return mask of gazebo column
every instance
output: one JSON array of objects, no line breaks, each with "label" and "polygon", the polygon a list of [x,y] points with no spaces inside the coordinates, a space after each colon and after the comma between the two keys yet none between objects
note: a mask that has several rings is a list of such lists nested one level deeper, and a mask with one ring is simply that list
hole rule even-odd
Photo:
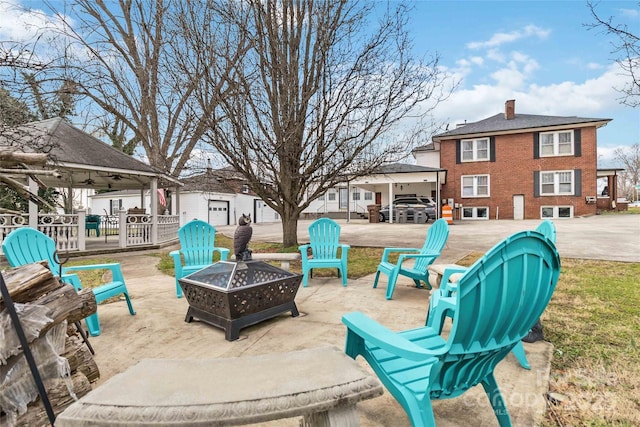
[{"label": "gazebo column", "polygon": [[[31,228],[38,229],[38,205],[30,200],[29,203],[29,225]],[[28,182],[29,191],[37,195],[38,190],[38,186],[36,182],[30,176]]]},{"label": "gazebo column", "polygon": [[157,178],[152,178],[151,183],[150,199],[151,205],[151,243],[155,245],[158,241],[158,182]]}]

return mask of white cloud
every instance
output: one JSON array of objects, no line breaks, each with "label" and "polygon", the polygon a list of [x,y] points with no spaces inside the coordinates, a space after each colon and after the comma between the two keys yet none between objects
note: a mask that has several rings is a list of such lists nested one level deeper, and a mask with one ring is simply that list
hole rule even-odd
[{"label": "white cloud", "polygon": [[526,79],[526,76],[514,66],[510,67],[501,69],[495,72],[491,73],[491,77],[495,80],[497,86],[503,88],[510,88],[515,89],[521,87],[524,83]]},{"label": "white cloud", "polygon": [[488,50],[486,55],[487,59],[488,59],[501,63],[506,62],[507,58],[506,55],[502,52],[496,49],[491,49],[489,50]]},{"label": "white cloud", "polygon": [[636,18],[640,16],[640,11],[637,9],[632,9],[620,8],[618,10],[622,16],[624,16],[630,18]]},{"label": "white cloud", "polygon": [[4,0],[0,2],[0,39],[7,41],[24,42],[34,41],[39,36],[54,28],[62,28],[62,23],[59,17],[47,15],[43,10],[35,8],[27,8],[21,5],[19,1],[15,0]]},{"label": "white cloud", "polygon": [[[626,80],[614,63],[598,77],[581,82],[566,81],[547,85],[524,84],[526,75],[514,65],[516,61],[511,61],[512,65],[492,74],[495,83],[478,85],[458,90],[447,100],[439,105],[435,112],[438,120],[450,123],[450,130],[460,123],[477,121],[503,112],[505,100],[516,99],[516,112],[531,114],[590,117],[613,118],[614,113],[624,108],[618,101],[620,94],[613,88],[620,85]],[[603,151],[603,156],[609,153]]]},{"label": "white cloud", "polygon": [[479,41],[467,43],[467,48],[472,49],[484,49],[497,47],[507,43],[512,43],[523,38],[534,37],[541,39],[546,38],[552,32],[534,25],[527,25],[522,30],[518,30],[506,33],[502,32],[496,33],[490,37],[488,41]]}]

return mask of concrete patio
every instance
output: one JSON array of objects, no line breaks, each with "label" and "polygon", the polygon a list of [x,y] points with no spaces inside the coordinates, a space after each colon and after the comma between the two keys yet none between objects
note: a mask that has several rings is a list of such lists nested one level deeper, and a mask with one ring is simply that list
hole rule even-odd
[{"label": "concrete patio", "polygon": [[[331,345],[343,349],[346,329],[341,322],[342,314],[356,310],[361,311],[393,330],[409,329],[423,325],[430,291],[416,289],[410,281],[399,282],[392,301],[385,300],[386,281],[382,281],[377,289],[372,289],[373,275],[350,281],[344,289],[337,278],[313,278],[307,288],[299,288],[296,301],[302,316],[295,318],[284,315],[242,330],[240,341],[226,342],[223,330],[198,322],[188,324],[183,321],[188,305],[185,299],[176,299],[174,279],[159,272],[156,267],[159,258],[148,253],[109,254],[121,262],[137,315],[130,317],[124,302],[99,306],[102,335],[91,338],[102,377],[94,387],[145,358],[211,358],[256,355]],[[612,216],[575,219],[567,222],[557,221],[560,256],[596,258],[602,253],[621,261],[640,261],[638,237],[640,230],[640,216]],[[511,354],[497,368],[497,378],[514,424],[518,426],[538,426],[544,417],[553,346],[545,341],[524,345],[532,370],[523,370]],[[514,231],[534,228],[540,221],[493,221],[488,223],[456,224],[452,226],[449,242],[439,262],[453,262],[471,251],[486,250],[505,235]],[[498,424],[481,386],[477,388],[457,399],[433,402],[438,426],[492,426]],[[353,245],[369,245],[374,239],[378,246],[414,246],[423,242],[425,225],[401,224],[369,224],[363,221],[343,224],[344,241]],[[358,404],[361,426],[410,426],[406,413],[386,390],[384,395]],[[277,240],[281,238],[279,225],[254,225],[254,240]],[[260,424],[266,426],[298,426],[298,418]],[[235,227],[219,227],[220,232],[231,235]],[[583,240],[595,235],[599,237],[586,245]],[[301,242],[305,240],[303,221],[299,238]],[[583,251],[596,252],[595,256],[583,256]],[[369,369],[363,359],[357,359],[362,366]]]}]

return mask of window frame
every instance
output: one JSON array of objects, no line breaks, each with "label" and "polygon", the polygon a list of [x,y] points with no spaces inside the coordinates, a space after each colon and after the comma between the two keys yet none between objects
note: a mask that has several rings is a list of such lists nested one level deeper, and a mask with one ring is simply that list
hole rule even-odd
[{"label": "window frame", "polygon": [[[462,175],[461,177],[460,186],[461,184],[460,190],[461,198],[479,198],[490,197],[490,174],[478,174],[476,175]],[[485,177],[487,178],[487,185],[486,183],[487,193],[485,194],[478,194],[478,178]],[[465,195],[465,178],[473,178],[473,195]]]},{"label": "window frame", "polygon": [[[540,219],[567,219],[574,218],[574,207],[570,205],[541,205],[540,208]],[[560,216],[560,209],[569,209],[569,216]],[[548,216],[544,215],[544,209],[552,209],[552,216]]]},{"label": "window frame", "polygon": [[[466,206],[468,207],[462,206],[462,220],[489,220],[489,206]],[[486,209],[486,216],[478,216],[478,209]],[[471,210],[471,216],[466,216],[467,210]]]},{"label": "window frame", "polygon": [[[539,157],[550,157],[573,156],[575,155],[575,134],[574,130],[560,130],[562,131],[544,132],[539,133],[539,142],[538,153]],[[570,140],[562,142],[560,140],[560,134],[570,134]],[[551,144],[543,142],[546,136],[552,136],[553,140]],[[567,146],[570,148],[569,152],[564,153],[559,149],[563,146]],[[551,147],[552,153],[543,153],[543,147]]]},{"label": "window frame", "polygon": [[[539,192],[540,196],[570,196],[575,195],[576,178],[574,170],[555,170],[553,171],[540,171],[539,184]],[[567,184],[567,182],[561,182],[561,176],[568,173],[571,179],[570,181],[571,191],[561,191],[561,186]],[[554,192],[543,192],[545,184],[547,186],[552,183],[554,187]],[[545,182],[544,177],[549,175],[553,173],[553,183]]]},{"label": "window frame", "polygon": [[[491,155],[490,151],[491,149],[491,142],[489,136],[484,138],[466,139],[460,140],[460,162],[462,163],[479,162],[490,161]],[[480,142],[486,142],[486,148],[481,151],[486,151],[486,158],[478,158],[478,151],[479,153],[478,144]],[[469,159],[465,159],[463,154],[471,152],[473,158]],[[470,150],[465,150],[464,147],[465,143],[469,143],[469,141],[472,145]]]}]

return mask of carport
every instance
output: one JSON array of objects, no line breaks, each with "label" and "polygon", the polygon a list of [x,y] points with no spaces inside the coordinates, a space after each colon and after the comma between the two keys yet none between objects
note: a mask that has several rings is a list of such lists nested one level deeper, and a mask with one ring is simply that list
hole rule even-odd
[{"label": "carport", "polygon": [[[398,197],[402,196],[431,197],[436,201],[437,205],[441,207],[440,188],[446,181],[447,169],[395,163],[380,167],[376,172],[370,175],[355,179],[349,182],[349,186],[354,186],[375,193],[375,204],[382,205],[389,204]],[[437,218],[441,217],[439,207],[436,211]],[[389,217],[389,223],[393,223],[393,218]]]}]

